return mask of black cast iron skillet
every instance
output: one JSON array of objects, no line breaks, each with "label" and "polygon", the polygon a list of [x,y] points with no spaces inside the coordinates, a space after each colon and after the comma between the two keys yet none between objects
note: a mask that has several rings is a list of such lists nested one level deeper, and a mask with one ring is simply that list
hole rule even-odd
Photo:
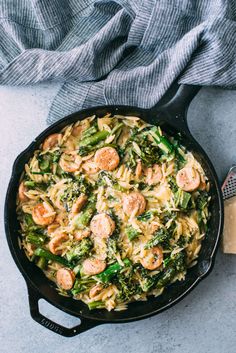
[{"label": "black cast iron skillet", "polygon": [[[168,308],[180,300],[194,288],[199,282],[204,277],[209,273],[213,266],[215,254],[223,223],[223,209],[221,191],[215,170],[208,157],[199,144],[194,140],[187,126],[186,115],[189,104],[200,88],[193,86],[181,85],[168,104],[150,109],[142,109],[130,106],[103,106],[82,110],[60,120],[45,130],[32,142],[28,148],[19,155],[14,164],[12,173],[7,192],[5,204],[5,228],[9,247],[15,262],[25,279],[28,289],[30,311],[32,318],[45,327],[63,336],[74,336],[95,326],[106,323],[123,323],[150,317]],[[184,281],[174,283],[167,288],[162,295],[156,298],[150,297],[147,302],[136,302],[129,304],[127,311],[114,311],[108,312],[103,309],[89,311],[88,307],[80,301],[61,296],[57,292],[53,283],[48,280],[40,269],[28,260],[24,252],[20,249],[18,240],[19,236],[19,226],[16,213],[16,198],[19,180],[25,165],[38,147],[48,135],[59,131],[67,125],[95,114],[100,117],[108,112],[115,114],[138,116],[149,123],[158,124],[169,134],[180,132],[183,138],[183,143],[194,155],[203,167],[211,184],[211,218],[209,224],[209,230],[203,242],[199,257],[198,264],[189,270]],[[68,313],[80,318],[81,322],[78,326],[71,328],[64,327],[43,316],[39,311],[38,301],[41,297],[56,307]]]}]

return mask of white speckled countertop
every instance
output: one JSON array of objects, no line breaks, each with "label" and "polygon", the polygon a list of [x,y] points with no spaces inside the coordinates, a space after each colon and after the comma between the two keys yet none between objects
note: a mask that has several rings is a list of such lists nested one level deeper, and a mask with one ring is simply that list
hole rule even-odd
[{"label": "white speckled countertop", "polygon": [[[50,104],[58,87],[57,85],[40,85],[36,87],[15,88],[11,87],[0,87],[0,108],[1,134],[0,154],[1,162],[0,185],[1,208],[0,277],[0,352],[5,353],[55,353],[116,353],[120,352],[133,353],[181,353],[185,352],[198,353],[236,353],[236,255],[224,255],[218,250],[215,267],[210,275],[203,281],[182,301],[167,311],[152,318],[127,324],[107,325],[102,325],[73,338],[64,338],[44,328],[32,320],[29,313],[26,285],[10,254],[5,237],[3,221],[3,211],[5,194],[13,162],[16,157],[46,126],[45,121]],[[210,89],[202,89],[191,105],[188,115],[190,129],[209,155],[221,181],[231,164],[236,161],[236,91],[227,91]],[[75,325],[79,320],[68,316],[44,302],[41,306],[41,310],[53,319],[69,326]]]}]

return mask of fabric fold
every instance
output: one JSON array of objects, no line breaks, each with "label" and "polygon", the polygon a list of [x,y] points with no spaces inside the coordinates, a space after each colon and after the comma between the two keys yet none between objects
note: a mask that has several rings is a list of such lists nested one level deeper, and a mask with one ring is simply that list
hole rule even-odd
[{"label": "fabric fold", "polygon": [[175,81],[191,84],[206,86],[210,85],[236,89],[236,64],[235,60],[236,36],[236,5],[234,0],[142,0],[138,1],[132,0],[51,0],[50,3],[46,0],[2,0],[0,7],[0,84],[17,85],[35,84],[39,82],[61,82],[61,86],[53,102],[48,117],[48,124],[77,110],[95,105],[112,104],[125,104],[148,108],[156,104]]}]

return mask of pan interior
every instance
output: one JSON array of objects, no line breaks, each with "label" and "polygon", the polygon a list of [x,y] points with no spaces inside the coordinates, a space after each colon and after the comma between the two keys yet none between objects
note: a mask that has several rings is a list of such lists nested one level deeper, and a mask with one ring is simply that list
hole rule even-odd
[{"label": "pan interior", "polygon": [[[186,130],[178,130],[176,122],[174,127],[167,116],[164,113],[152,115],[149,111],[125,106],[121,107],[105,106],[85,110],[70,116],[61,120],[47,129],[19,156],[14,165],[12,176],[10,181],[5,204],[5,224],[7,237],[10,249],[15,261],[26,280],[28,284],[32,286],[40,293],[39,295],[43,297],[54,305],[67,312],[74,315],[101,321],[106,322],[126,321],[139,319],[156,313],[164,309],[178,300],[189,291],[198,281],[202,277],[210,270],[216,248],[222,225],[222,205],[218,182],[214,169],[208,157],[202,149]],[[164,131],[170,134],[181,132],[184,144],[188,150],[192,151],[195,157],[202,165],[211,184],[211,194],[212,200],[210,206],[211,217],[209,223],[209,230],[202,244],[197,265],[187,271],[186,280],[170,285],[159,297],[149,297],[148,301],[130,303],[127,311],[113,311],[99,310],[89,311],[88,307],[80,301],[64,297],[58,294],[52,282],[48,280],[40,269],[28,260],[24,252],[20,249],[18,240],[19,234],[19,225],[16,214],[16,198],[19,180],[25,164],[33,154],[34,151],[49,134],[60,131],[66,125],[95,114],[99,117],[103,116],[108,113],[130,116],[137,116],[150,123],[155,124],[160,124]]]}]

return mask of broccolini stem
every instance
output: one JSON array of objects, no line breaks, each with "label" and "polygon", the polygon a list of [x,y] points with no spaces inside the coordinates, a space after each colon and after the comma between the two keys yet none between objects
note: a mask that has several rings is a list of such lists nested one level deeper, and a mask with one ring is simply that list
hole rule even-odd
[{"label": "broccolini stem", "polygon": [[37,248],[34,253],[35,255],[45,259],[48,260],[54,261],[59,263],[65,266],[66,267],[72,268],[72,265],[65,259],[57,255],[55,255],[48,251],[42,248]]},{"label": "broccolini stem", "polygon": [[87,304],[89,308],[89,310],[98,309],[105,308],[105,303],[101,301],[93,301],[95,302],[91,302]]},{"label": "broccolini stem", "polygon": [[96,276],[100,281],[104,283],[108,283],[111,279],[113,277],[125,267],[127,267],[131,265],[131,263],[129,259],[124,259],[123,262],[124,262],[124,266],[123,266],[117,262],[111,265],[105,270]]}]

